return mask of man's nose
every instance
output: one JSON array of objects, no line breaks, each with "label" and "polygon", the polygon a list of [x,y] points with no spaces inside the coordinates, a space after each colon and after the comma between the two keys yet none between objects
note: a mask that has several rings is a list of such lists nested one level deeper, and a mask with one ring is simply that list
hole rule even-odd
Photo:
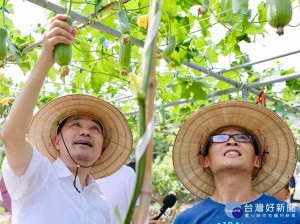
[{"label": "man's nose", "polygon": [[231,142],[227,141],[226,144],[226,145],[230,146],[231,145],[238,146],[238,142],[234,141],[235,142]]},{"label": "man's nose", "polygon": [[88,128],[82,128],[81,133],[81,135],[90,136],[90,133]]},{"label": "man's nose", "polygon": [[238,144],[238,142],[232,137],[234,136],[230,136],[230,137],[226,143],[226,145],[232,145],[237,146]]}]

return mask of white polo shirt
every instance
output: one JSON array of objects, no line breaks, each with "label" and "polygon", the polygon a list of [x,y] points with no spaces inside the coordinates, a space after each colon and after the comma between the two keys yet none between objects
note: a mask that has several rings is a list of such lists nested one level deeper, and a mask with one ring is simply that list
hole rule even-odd
[{"label": "white polo shirt", "polygon": [[76,186],[82,193],[77,192],[73,185],[74,176],[59,158],[52,164],[46,157],[43,157],[33,146],[33,155],[30,163],[25,173],[22,177],[17,177],[12,171],[8,165],[6,158],[3,163],[2,169],[3,175],[7,188],[12,200],[12,222],[15,224],[102,224],[110,223],[109,208],[107,203],[94,179],[88,175],[88,184],[82,192],[78,177],[76,180]]},{"label": "white polo shirt", "polygon": [[[97,179],[96,181],[99,186],[101,191],[106,199],[110,208],[110,212],[111,218],[110,218],[113,224],[117,224],[118,223],[114,212],[116,207],[117,207],[121,217],[123,221],[126,216],[127,212],[131,199],[135,185],[136,174],[132,168],[128,166],[123,165],[120,169],[111,175],[103,178]],[[136,206],[139,206],[139,199],[136,203]]]}]

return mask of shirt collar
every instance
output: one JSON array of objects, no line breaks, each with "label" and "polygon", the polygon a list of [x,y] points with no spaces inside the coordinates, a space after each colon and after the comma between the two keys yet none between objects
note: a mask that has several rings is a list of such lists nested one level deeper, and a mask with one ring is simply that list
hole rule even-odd
[{"label": "shirt collar", "polygon": [[71,172],[59,157],[58,157],[53,164],[54,167],[57,175],[60,178],[62,178],[74,175]]},{"label": "shirt collar", "polygon": [[[54,167],[58,178],[61,178],[73,176],[74,178],[74,176],[71,172],[59,157],[58,157],[53,164]],[[96,186],[97,184],[93,177],[89,174],[88,173],[87,180],[87,186]]]}]

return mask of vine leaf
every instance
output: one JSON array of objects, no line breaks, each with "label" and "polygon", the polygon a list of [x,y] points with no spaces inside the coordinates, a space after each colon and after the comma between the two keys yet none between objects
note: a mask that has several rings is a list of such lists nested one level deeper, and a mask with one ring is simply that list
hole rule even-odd
[{"label": "vine leaf", "polygon": [[237,14],[239,13],[243,14],[247,14],[248,10],[248,0],[233,0],[232,3],[232,8],[233,14]]},{"label": "vine leaf", "polygon": [[10,50],[14,56],[17,61],[21,60],[20,59],[20,55],[18,49],[18,48],[14,42],[9,38],[7,38],[6,41],[10,46]]},{"label": "vine leaf", "polygon": [[102,5],[105,1],[106,0],[96,0],[95,3],[95,14],[97,17],[98,12],[100,9]]},{"label": "vine leaf", "polygon": [[208,86],[208,84],[204,82],[197,80],[188,80],[180,79],[179,77],[178,81],[181,88],[181,97],[187,100],[191,97],[195,100],[193,101],[201,100],[205,100],[205,98],[207,94],[205,90]]}]

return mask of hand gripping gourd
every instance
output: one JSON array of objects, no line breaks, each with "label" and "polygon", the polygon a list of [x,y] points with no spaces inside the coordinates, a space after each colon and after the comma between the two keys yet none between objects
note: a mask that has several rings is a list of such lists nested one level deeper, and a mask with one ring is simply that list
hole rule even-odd
[{"label": "hand gripping gourd", "polygon": [[[61,75],[64,76],[68,74],[69,72],[69,68],[68,66],[72,58],[72,44],[68,45],[61,43],[60,43],[55,46],[54,55],[55,62],[59,65],[60,65],[60,69],[59,70]],[[69,17],[64,21],[71,27],[72,27],[72,21],[70,17]]]}]

